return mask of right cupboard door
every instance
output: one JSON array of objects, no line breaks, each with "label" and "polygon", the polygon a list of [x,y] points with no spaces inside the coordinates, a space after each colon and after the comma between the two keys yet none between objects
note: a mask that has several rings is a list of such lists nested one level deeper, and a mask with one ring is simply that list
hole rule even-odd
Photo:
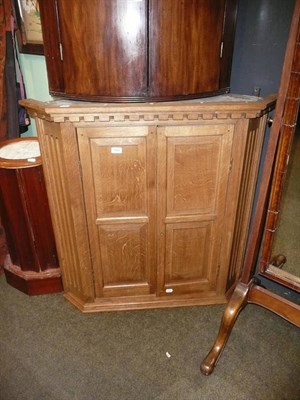
[{"label": "right cupboard door", "polygon": [[231,155],[234,125],[209,124],[205,125],[177,126],[158,127],[158,207],[157,211],[158,223],[158,294],[171,296],[184,294],[203,293],[213,296],[222,285],[217,279],[225,274],[219,275],[221,247],[229,177],[231,166]]},{"label": "right cupboard door", "polygon": [[222,38],[224,30],[225,0],[150,0],[149,17],[149,97],[169,97],[192,94],[213,92],[220,89],[220,78],[222,58]]}]

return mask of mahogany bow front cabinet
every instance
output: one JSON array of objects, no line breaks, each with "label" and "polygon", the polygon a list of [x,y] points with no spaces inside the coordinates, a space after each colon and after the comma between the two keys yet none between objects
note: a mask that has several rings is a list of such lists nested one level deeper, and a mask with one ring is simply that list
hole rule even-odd
[{"label": "mahogany bow front cabinet", "polygon": [[49,0],[39,2],[50,93],[57,96],[77,99],[117,102],[132,102],[178,100],[228,92],[233,48],[237,7],[237,0],[91,0],[87,2],[78,0]]},{"label": "mahogany bow front cabinet", "polygon": [[164,103],[130,104],[113,104],[78,102],[62,100],[45,103],[32,100],[22,101],[36,121],[52,218],[66,298],[83,311],[100,311],[218,303],[226,301],[226,296],[238,279],[243,257],[267,116],[276,101],[274,96],[263,99],[246,96],[225,95],[201,100]]}]

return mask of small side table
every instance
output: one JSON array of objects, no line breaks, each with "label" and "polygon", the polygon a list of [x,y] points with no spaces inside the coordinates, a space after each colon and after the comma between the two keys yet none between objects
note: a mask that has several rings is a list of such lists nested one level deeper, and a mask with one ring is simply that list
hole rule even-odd
[{"label": "small side table", "polygon": [[12,286],[29,295],[45,294],[62,291],[62,284],[52,225],[44,179],[38,139],[33,137],[29,138],[13,139],[0,142],[0,209],[1,221],[5,231],[9,254],[4,262],[4,270],[7,282]]}]

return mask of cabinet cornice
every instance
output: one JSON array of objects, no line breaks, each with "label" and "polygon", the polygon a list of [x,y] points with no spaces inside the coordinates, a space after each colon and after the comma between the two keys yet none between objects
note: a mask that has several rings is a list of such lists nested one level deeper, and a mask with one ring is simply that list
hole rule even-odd
[{"label": "cabinet cornice", "polygon": [[192,123],[196,121],[215,120],[242,119],[257,118],[268,112],[274,107],[276,99],[276,95],[271,95],[263,99],[250,96],[242,96],[229,95],[217,97],[193,101],[172,102],[164,103],[127,104],[125,105],[106,103],[94,103],[59,100],[45,103],[31,99],[21,101],[21,104],[27,108],[32,116],[47,120],[52,122],[63,123],[87,124],[92,123],[102,124],[139,123],[148,125],[157,124],[161,122]]}]

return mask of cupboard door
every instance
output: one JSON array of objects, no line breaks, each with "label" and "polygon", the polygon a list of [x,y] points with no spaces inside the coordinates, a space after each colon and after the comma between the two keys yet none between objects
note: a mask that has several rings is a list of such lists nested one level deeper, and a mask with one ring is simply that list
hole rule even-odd
[{"label": "cupboard door", "polygon": [[155,217],[155,165],[154,144],[155,136],[150,127],[116,128],[78,128],[78,134],[83,183],[94,273],[96,297],[105,297],[149,294],[155,292]]},{"label": "cupboard door", "polygon": [[225,0],[216,0],[212,1],[202,0],[150,0],[149,61],[149,89],[150,97],[162,97],[186,95],[199,93],[203,94],[216,91],[220,88],[219,84],[221,63],[220,53],[222,39],[225,4]]},{"label": "cupboard door", "polygon": [[78,0],[58,0],[58,11],[60,23],[59,29],[61,37],[65,90],[66,94],[92,98],[97,95],[113,97],[142,96],[146,94],[147,87],[146,14],[146,0],[132,1],[106,0],[91,0],[87,2]]},{"label": "cupboard door", "polygon": [[223,221],[225,212],[228,180],[230,169],[233,126],[216,124],[199,126],[181,127],[171,126],[158,128],[158,145],[159,151],[158,174],[158,233],[159,241],[158,258],[158,290],[160,295],[184,294],[206,292],[216,292],[218,280],[219,256],[221,246]]},{"label": "cupboard door", "polygon": [[41,18],[50,93],[70,98],[98,101],[123,102],[136,102],[154,100],[163,101],[200,97],[228,92],[229,88],[237,5],[237,0],[91,0],[87,2],[79,0],[48,0],[40,2]]}]

